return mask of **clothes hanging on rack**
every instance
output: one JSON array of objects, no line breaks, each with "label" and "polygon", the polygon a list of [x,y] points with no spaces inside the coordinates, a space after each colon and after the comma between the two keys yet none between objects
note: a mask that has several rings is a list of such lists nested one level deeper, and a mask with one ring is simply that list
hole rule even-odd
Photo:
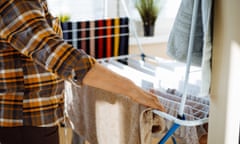
[{"label": "clothes hanging on rack", "polygon": [[212,48],[212,43],[213,17],[213,0],[203,0],[202,2],[202,6],[203,24],[204,35],[203,44],[203,49],[202,68],[202,82],[203,82],[201,86],[201,93],[203,96],[207,96],[209,93],[210,86],[211,80],[211,66]]},{"label": "clothes hanging on rack", "polygon": [[80,88],[73,85],[69,83],[66,83],[66,108],[67,114],[65,115],[69,118],[71,127],[79,134],[83,136],[87,141],[93,144],[150,144],[153,138],[152,135],[157,133],[161,133],[165,128],[165,121],[160,117],[156,115],[148,108],[139,104],[134,102],[128,98],[124,96],[118,94],[114,94],[103,90],[91,87],[85,85]]},{"label": "clothes hanging on rack", "polygon": [[[182,62],[186,62],[187,58],[187,52],[189,47],[190,33],[192,21],[193,9],[194,4],[194,0],[182,0],[171,31],[169,37],[167,47],[167,54],[173,58],[177,60]],[[196,31],[194,35],[194,45],[192,53],[192,62],[191,64],[199,66],[201,65],[202,54],[203,42],[203,28],[201,12],[201,5],[198,5],[198,13],[197,18]],[[201,0],[198,1],[201,2]]]},{"label": "clothes hanging on rack", "polygon": [[[192,95],[188,95],[188,100],[186,102],[187,106],[191,106],[195,108],[192,108],[195,117],[201,118],[208,117],[209,117],[209,109],[210,101],[209,97],[197,97]],[[208,130],[208,122],[201,125],[196,125],[198,137],[199,141],[199,144],[207,144]],[[182,94],[178,91],[174,89],[167,89],[167,93],[180,97],[182,97]]]},{"label": "clothes hanging on rack", "polygon": [[[99,60],[103,65],[112,70],[130,79],[138,85],[144,89],[148,90],[152,88],[156,88],[154,90],[158,91],[161,85],[161,82],[158,81],[164,79],[168,80],[167,77],[173,77],[177,72],[178,78],[182,74],[182,70],[178,71],[180,67],[181,70],[183,65],[175,61],[171,61],[165,60],[164,62],[159,59],[155,61],[151,58],[146,57],[145,61],[137,61],[137,59],[140,59],[140,56],[133,55],[126,58],[126,56],[122,57],[118,57]],[[200,128],[191,128],[197,126],[204,124],[208,115],[209,105],[209,101],[207,98],[188,95],[187,100],[185,106],[185,113],[186,117],[185,122],[180,122],[178,121],[182,128],[176,133],[177,138],[176,138],[179,143],[180,139],[184,139],[184,143],[188,142],[193,143],[199,139],[203,138],[201,135],[204,135],[205,130]],[[164,117],[162,118],[166,118],[169,122],[167,122],[169,128],[170,124],[175,121],[171,116],[177,118],[178,112],[180,105],[182,97],[180,92],[173,90],[169,89],[165,97],[160,94],[159,97],[159,101],[163,104],[166,109],[170,109],[166,112],[168,116],[159,115]],[[127,60],[128,65],[123,64],[117,61],[122,58]],[[177,83],[179,79],[174,80],[169,80]],[[147,84],[142,85],[144,80]],[[173,98],[173,94],[177,94]],[[196,69],[194,69],[194,72],[197,72]],[[157,114],[159,114],[158,112],[154,111]],[[200,138],[199,138],[199,134],[200,134]],[[158,137],[161,138],[161,136]]]},{"label": "clothes hanging on rack", "polygon": [[127,17],[123,17],[119,18],[109,18],[96,20],[84,21],[70,22],[66,22],[62,23],[63,35],[64,40],[71,44],[75,47],[80,49],[84,49],[87,53],[96,58],[103,58],[115,56],[126,55],[128,54],[129,42],[129,21]]},{"label": "clothes hanging on rack", "polygon": [[[203,80],[201,95],[206,96],[209,94],[210,84],[210,77],[211,69],[210,65],[211,61],[212,43],[212,0],[199,0],[197,19],[197,23],[195,27],[196,30],[193,39],[194,45],[192,53],[192,65],[201,66],[202,68]],[[190,33],[192,22],[194,0],[182,0],[172,29],[169,38],[167,48],[167,54],[171,57],[177,60],[182,62],[186,62],[187,56],[187,52],[189,47]]]},{"label": "clothes hanging on rack", "polygon": [[[186,102],[185,109],[184,108],[186,120],[195,120],[202,117],[202,118],[207,116],[208,114],[209,104],[209,100],[204,98],[195,97],[195,96],[188,95],[188,98]],[[181,93],[175,90],[171,89],[169,89],[164,92],[165,91],[160,91],[156,89],[152,89],[151,92],[158,96],[161,102],[164,106],[166,110],[167,113],[177,117],[178,113],[178,110],[180,106],[181,98]],[[172,135],[177,139],[177,143],[198,144],[199,144],[200,140],[201,137],[207,133],[205,129],[204,129],[202,125],[191,127],[182,126]],[[167,129],[168,129],[172,126],[172,122],[167,120],[166,121]]]}]

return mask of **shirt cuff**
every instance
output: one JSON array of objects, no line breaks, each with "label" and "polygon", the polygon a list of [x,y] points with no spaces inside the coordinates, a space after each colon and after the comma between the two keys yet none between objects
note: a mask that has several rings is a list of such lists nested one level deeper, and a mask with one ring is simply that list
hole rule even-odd
[{"label": "shirt cuff", "polygon": [[82,56],[81,60],[78,61],[75,67],[76,68],[72,70],[72,82],[77,85],[81,86],[83,84],[83,80],[88,71],[91,69],[96,62],[95,58],[92,57],[88,55],[83,55],[85,56]]}]

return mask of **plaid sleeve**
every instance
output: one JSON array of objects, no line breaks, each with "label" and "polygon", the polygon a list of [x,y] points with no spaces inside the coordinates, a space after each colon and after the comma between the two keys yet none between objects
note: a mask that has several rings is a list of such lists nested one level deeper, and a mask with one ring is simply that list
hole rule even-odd
[{"label": "plaid sleeve", "polygon": [[45,68],[47,70],[58,75],[64,79],[73,79],[73,75],[77,73],[77,83],[81,83],[82,79],[95,62],[95,59],[86,54],[84,51],[75,48],[63,41],[63,40],[53,29],[46,20],[45,13],[39,1],[19,1],[15,0],[17,1],[11,2],[15,4],[9,4],[6,8],[2,13],[2,23],[5,24],[0,33],[1,37],[3,37],[9,42],[12,47],[16,49],[23,54],[29,57],[34,61]]}]

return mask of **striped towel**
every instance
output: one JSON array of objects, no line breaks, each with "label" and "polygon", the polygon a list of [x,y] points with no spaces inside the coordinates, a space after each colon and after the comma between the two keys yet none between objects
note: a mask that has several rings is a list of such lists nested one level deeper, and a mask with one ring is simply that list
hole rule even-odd
[{"label": "striped towel", "polygon": [[126,16],[121,18],[112,18],[96,20],[71,22],[70,21],[62,23],[61,25],[63,30],[63,37],[68,43],[72,44],[76,48],[85,50],[86,53],[96,58],[102,58],[115,56],[126,55],[128,54],[129,34],[129,20]]}]

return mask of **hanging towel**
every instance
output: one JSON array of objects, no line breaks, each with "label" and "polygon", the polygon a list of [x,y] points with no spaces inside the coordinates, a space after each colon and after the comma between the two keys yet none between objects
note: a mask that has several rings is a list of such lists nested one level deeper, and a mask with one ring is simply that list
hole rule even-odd
[{"label": "hanging towel", "polygon": [[212,29],[212,0],[199,0],[197,19],[197,23],[196,23],[194,35],[190,38],[190,32],[192,20],[194,0],[182,0],[174,23],[169,37],[167,48],[167,54],[174,59],[182,62],[186,62],[187,57],[187,53],[190,39],[193,38],[194,42],[193,46],[194,45],[192,53],[192,59],[191,64],[197,66],[202,66],[202,72],[203,76],[202,81],[203,81],[201,95],[206,96],[209,94],[210,84],[210,76],[211,70],[210,65],[211,61],[212,41],[211,37]]},{"label": "hanging towel", "polygon": [[202,68],[202,77],[201,94],[202,96],[206,96],[209,95],[210,86],[211,80],[211,66],[212,48],[212,29],[213,25],[212,18],[212,9],[213,5],[212,0],[203,0],[202,2],[202,6],[203,24],[204,35],[203,44],[203,49]]},{"label": "hanging towel", "polygon": [[127,55],[129,52],[129,21],[127,17],[122,17],[120,18],[113,18],[103,19],[84,21],[70,22],[70,21],[62,23],[63,35],[64,40],[71,44],[75,47],[79,49],[83,49],[86,53],[96,58],[103,58],[123,55]]},{"label": "hanging towel", "polygon": [[130,100],[128,97],[116,94],[111,93],[103,90],[88,86],[76,87],[70,83],[66,82],[66,108],[65,108],[67,117],[69,118],[72,129],[80,135],[86,140],[92,144],[151,144],[153,139],[152,135],[160,133],[165,130],[165,122],[162,118],[157,115],[152,113],[151,109],[145,107],[141,105]]}]

